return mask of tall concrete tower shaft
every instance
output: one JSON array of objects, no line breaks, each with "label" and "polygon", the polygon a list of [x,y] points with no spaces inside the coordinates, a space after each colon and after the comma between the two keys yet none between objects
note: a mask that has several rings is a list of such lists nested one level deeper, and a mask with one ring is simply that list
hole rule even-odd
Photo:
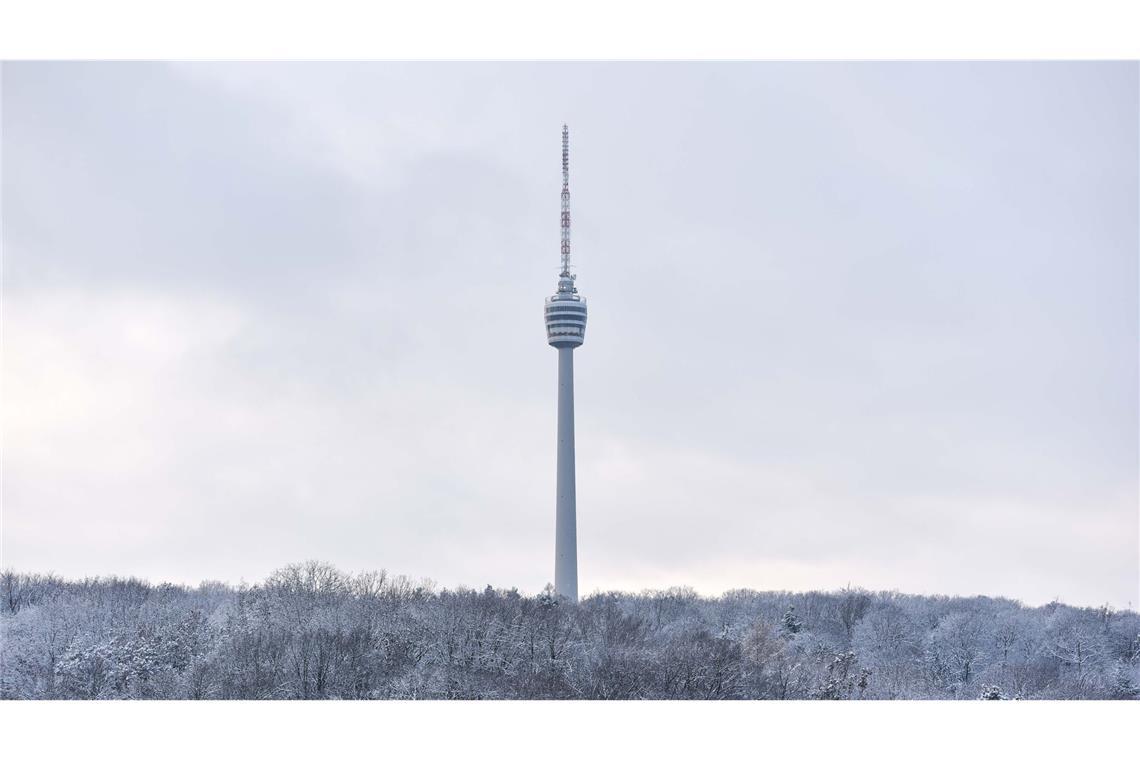
[{"label": "tall concrete tower shaft", "polygon": [[570,272],[569,144],[568,129],[564,124],[562,134],[561,265],[556,293],[546,299],[544,314],[548,343],[558,350],[557,478],[556,489],[555,592],[573,602],[577,601],[577,563],[573,349],[583,344],[587,313],[586,300],[580,296],[575,285],[576,276]]}]

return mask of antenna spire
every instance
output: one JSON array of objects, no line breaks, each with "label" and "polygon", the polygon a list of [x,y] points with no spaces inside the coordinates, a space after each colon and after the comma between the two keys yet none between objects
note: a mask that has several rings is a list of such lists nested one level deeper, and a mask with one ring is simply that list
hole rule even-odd
[{"label": "antenna spire", "polygon": [[561,259],[562,267],[561,276],[570,277],[570,203],[569,180],[569,139],[568,126],[564,123],[562,131],[562,177],[563,181],[561,195]]}]

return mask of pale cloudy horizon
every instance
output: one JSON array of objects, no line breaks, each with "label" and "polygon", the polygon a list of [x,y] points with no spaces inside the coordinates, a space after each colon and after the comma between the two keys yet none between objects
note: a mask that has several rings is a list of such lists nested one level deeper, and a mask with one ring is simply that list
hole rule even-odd
[{"label": "pale cloudy horizon", "polygon": [[581,591],[689,586],[708,594],[735,588],[806,590],[845,587],[1131,606],[1140,598],[1138,382],[1140,206],[1137,63],[683,64],[82,64],[3,64],[3,565],[70,576],[117,574],[180,582],[258,580],[282,565],[315,557],[350,571],[381,568],[449,586],[490,584],[534,592],[553,579],[555,352],[545,344],[540,308],[557,272],[560,125],[570,124],[575,266],[591,311],[585,346],[576,352],[579,581]]}]

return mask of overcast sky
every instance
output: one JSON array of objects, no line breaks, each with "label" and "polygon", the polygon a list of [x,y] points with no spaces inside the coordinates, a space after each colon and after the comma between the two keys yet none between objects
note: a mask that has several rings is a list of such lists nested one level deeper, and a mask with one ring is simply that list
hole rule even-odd
[{"label": "overcast sky", "polygon": [[581,591],[689,585],[699,590],[862,587],[1125,606],[1140,601],[1138,494],[1138,69],[1136,64],[19,64],[3,65],[3,564],[73,576],[115,573],[178,581],[259,579],[283,564],[310,558],[478,587],[488,583],[535,592],[553,578],[556,354],[545,342],[541,306],[557,275],[560,126],[570,123],[575,265],[591,311],[585,346],[576,352],[579,560]]}]

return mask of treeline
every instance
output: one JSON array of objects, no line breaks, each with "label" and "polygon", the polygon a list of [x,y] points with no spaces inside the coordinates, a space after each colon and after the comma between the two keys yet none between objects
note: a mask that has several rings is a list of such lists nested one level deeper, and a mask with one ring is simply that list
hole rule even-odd
[{"label": "treeline", "polygon": [[19,699],[1133,699],[1140,695],[1140,616],[1108,607],[1078,609],[1056,602],[1034,609],[1006,599],[921,596],[857,589],[804,593],[734,591],[709,599],[687,589],[591,595],[576,605],[561,602],[548,591],[531,597],[512,590],[442,590],[383,573],[345,574],[327,564],[312,562],[285,567],[259,585],[234,587],[210,582],[195,588],[118,578],[66,581],[56,577],[5,572],[0,577],[0,698]]}]

